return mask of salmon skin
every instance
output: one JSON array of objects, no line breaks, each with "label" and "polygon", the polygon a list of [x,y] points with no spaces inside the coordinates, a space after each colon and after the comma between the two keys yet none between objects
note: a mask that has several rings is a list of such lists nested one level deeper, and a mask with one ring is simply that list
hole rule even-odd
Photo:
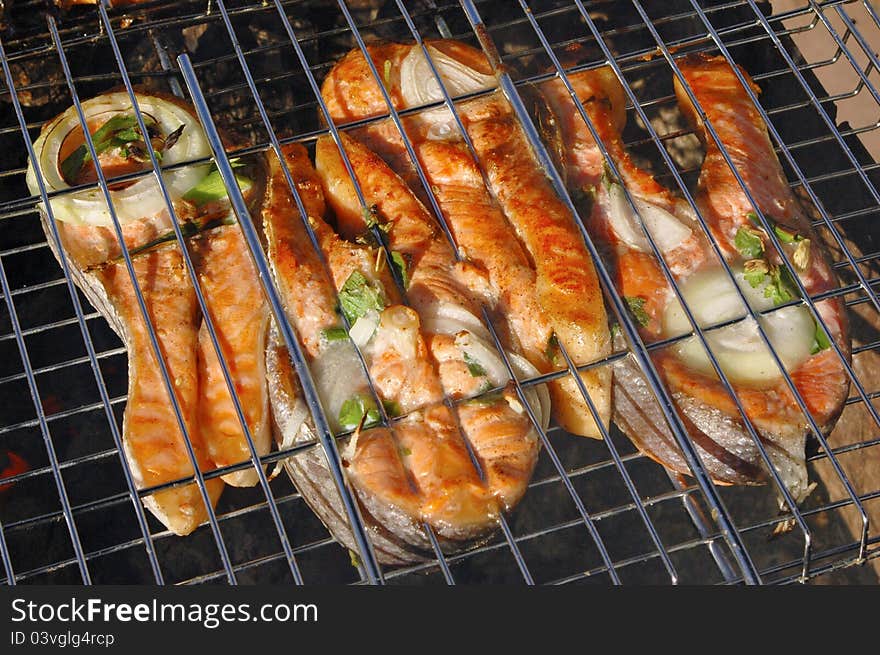
[{"label": "salmon skin", "polygon": [[[272,163],[263,221],[273,270],[292,321],[307,348],[310,365],[331,423],[343,429],[339,400],[370,392],[349,338],[327,340],[327,330],[339,330],[339,320],[333,312],[337,294],[344,295],[347,282],[355,273],[371,280],[384,294],[387,306],[378,308],[372,335],[353,336],[363,330],[360,318],[352,327],[352,339],[358,345],[368,367],[372,384],[390,415],[402,414],[390,427],[358,428],[342,449],[346,472],[359,500],[380,561],[392,564],[420,561],[431,546],[421,526],[429,523],[447,553],[478,544],[496,529],[499,513],[513,506],[524,493],[537,457],[537,440],[523,411],[503,396],[452,408],[443,403],[443,381],[422,330],[422,316],[401,301],[386,267],[376,272],[377,254],[370,245],[343,240],[323,221],[325,202],[305,150],[300,145],[285,148],[285,162],[297,186],[328,269],[324,270],[316,252],[296,247],[308,235],[292,199],[278,161]],[[287,468],[304,497],[338,540],[354,549],[354,539],[321,454],[314,449],[288,459]],[[267,354],[273,411],[286,444],[304,443],[315,438],[287,357],[275,343]],[[412,256],[424,231],[414,223],[389,229],[391,243],[401,248],[407,238]],[[389,194],[404,199],[402,185],[388,169],[370,171]],[[415,284],[428,260],[414,256],[406,266]],[[469,439],[481,466],[475,467],[462,433]],[[331,165],[337,200],[341,197],[336,167]],[[358,175],[365,175],[364,159],[357,159]],[[322,143],[326,161],[328,144]]]},{"label": "salmon skin", "polygon": [[[558,119],[563,138],[568,185],[591,199],[590,234],[603,245],[617,278],[617,289],[629,301],[636,298],[641,336],[647,341],[664,338],[664,315],[674,301],[673,290],[654,255],[635,241],[614,217],[613,184],[625,185],[644,215],[664,211],[664,222],[680,235],[672,240],[653,234],[675,282],[682,290],[699,277],[722,269],[692,211],[631,161],[620,136],[625,117],[624,91],[612,71],[606,68],[572,74],[569,79],[622,179],[609,181],[602,154],[560,80],[544,83],[542,90]],[[796,263],[795,272],[811,296],[837,287],[826,255],[785,179],[760,114],[722,57],[692,56],[679,61],[683,75],[762,212],[770,216]],[[759,451],[730,395],[712,371],[697,370],[673,348],[663,348],[652,356],[707,471],[718,483],[751,484],[765,482],[768,475]],[[698,207],[731,270],[757,273],[751,286],[766,289],[792,271],[784,265],[765,232],[757,226],[749,200],[699,119],[693,121],[706,147],[697,196]],[[804,450],[809,424],[780,375],[760,382],[732,382],[735,392],[787,488],[798,502],[809,492]],[[614,420],[643,452],[674,471],[688,474],[688,465],[635,361],[627,357],[615,365]],[[817,327],[817,345],[788,372],[820,430],[830,433],[848,394],[848,379],[841,359],[825,344],[820,344]],[[850,348],[845,311],[839,298],[817,302],[816,307],[844,355],[849,358]],[[694,119],[699,115],[676,79],[677,96],[685,113]],[[782,300],[796,298],[796,292],[778,282]]]},{"label": "salmon skin", "polygon": [[[461,103],[459,110],[479,161],[474,161],[461,137],[455,132],[449,112],[442,108],[404,118],[404,128],[457,244],[468,260],[471,291],[496,312],[508,346],[524,354],[542,374],[566,366],[556,344],[563,345],[577,366],[598,360],[610,353],[610,340],[602,295],[595,272],[575,224],[537,164],[526,139],[502,95],[496,93],[488,98]],[[361,50],[348,53],[329,73],[321,89],[332,119],[338,123],[380,116],[388,111],[379,87]],[[420,47],[413,44],[385,43],[366,48],[378,70],[385,70],[384,83],[397,110],[420,104],[410,96],[415,76],[429,73],[419,69]],[[549,383],[555,419],[570,432],[597,437],[601,432],[574,379],[567,377]],[[413,162],[409,161],[401,138],[390,121],[378,121],[357,130],[358,138],[383,158],[412,188],[420,188]],[[474,78],[484,78],[474,87],[457,88],[461,93],[479,90],[493,80],[488,62],[480,51],[452,39],[426,42],[432,57],[442,58],[450,66],[466,66]],[[610,414],[610,370],[604,368],[580,374],[602,422],[606,425]]]}]

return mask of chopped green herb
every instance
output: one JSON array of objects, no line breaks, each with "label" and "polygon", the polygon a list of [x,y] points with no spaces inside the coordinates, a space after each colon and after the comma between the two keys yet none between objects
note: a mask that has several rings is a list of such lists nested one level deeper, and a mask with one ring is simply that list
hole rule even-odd
[{"label": "chopped green herb", "polygon": [[335,327],[331,328],[326,328],[321,331],[322,338],[328,342],[332,342],[344,340],[348,339],[348,334],[344,327]]},{"label": "chopped green herb", "polygon": [[644,310],[645,299],[640,297],[633,297],[625,296],[624,299],[626,302],[630,313],[634,320],[642,327],[646,327],[650,322],[650,315]]},{"label": "chopped green herb", "polygon": [[613,340],[617,338],[617,337],[621,335],[621,330],[620,326],[617,322],[613,322],[610,327],[610,334]]},{"label": "chopped green herb", "polygon": [[402,411],[400,405],[394,401],[390,400],[382,400],[382,404],[385,411],[388,416],[392,418],[402,415]]},{"label": "chopped green herb", "polygon": [[769,267],[766,261],[762,259],[752,259],[744,263],[744,279],[750,284],[752,288],[756,288],[763,283],[769,272]]},{"label": "chopped green herb", "polygon": [[[183,199],[193,203],[199,207],[211,202],[215,202],[227,197],[227,191],[219,171],[217,168],[212,166],[212,168],[206,176],[195,186],[183,195]],[[248,178],[235,174],[236,181],[242,193],[246,193],[252,185],[252,181]]]},{"label": "chopped green herb", "polygon": [[340,309],[351,325],[358,319],[363,316],[370,310],[381,311],[385,306],[383,295],[380,290],[372,286],[361,272],[355,271],[348,278],[339,293]]},{"label": "chopped green herb", "polygon": [[412,453],[411,449],[407,447],[403,446],[400,446],[398,450],[399,450],[399,454],[403,457],[407,457],[411,455]]},{"label": "chopped green herb", "polygon": [[791,276],[786,267],[772,266],[769,275],[770,280],[764,290],[764,296],[771,299],[775,305],[783,304],[793,299],[797,294]]},{"label": "chopped green herb", "polygon": [[761,233],[752,228],[740,227],[737,232],[735,238],[735,245],[737,249],[743,257],[750,260],[760,257],[764,250],[763,242],[761,237]]},{"label": "chopped green herb", "polygon": [[384,60],[384,69],[383,73],[384,75],[384,79],[386,87],[390,88],[391,84],[391,80],[392,62],[389,60]]},{"label": "chopped green herb", "polygon": [[554,364],[556,363],[556,357],[558,350],[559,343],[557,335],[553,333],[548,340],[548,344],[545,350],[545,355],[550,362]]},{"label": "chopped green herb", "polygon": [[[92,142],[97,155],[116,147],[124,150],[131,144],[144,141],[137,126],[137,120],[133,115],[125,114],[119,114],[112,117],[101,126],[92,136]],[[82,144],[71,153],[60,165],[61,173],[66,180],[73,181],[85,164],[91,161],[91,155],[86,144]],[[149,123],[148,129],[153,123]]]},{"label": "chopped green herb", "polygon": [[472,398],[467,402],[481,406],[487,406],[492,405],[504,399],[501,392],[489,393],[482,393],[482,395]]},{"label": "chopped green herb", "polygon": [[831,347],[831,343],[829,338],[822,326],[817,323],[815,333],[814,342],[811,349],[811,354],[816,354],[821,351]]},{"label": "chopped green herb", "polygon": [[396,251],[391,252],[392,260],[400,275],[401,280],[405,289],[407,289],[409,285],[409,280],[408,263],[405,255]]},{"label": "chopped green herb", "polygon": [[368,427],[379,422],[380,419],[379,412],[372,399],[361,395],[358,395],[343,402],[338,415],[338,421],[341,428],[345,430],[350,430],[360,426],[363,419],[363,427]]},{"label": "chopped green herb", "polygon": [[486,376],[486,370],[477,360],[473,358],[466,352],[464,352],[464,361],[472,377],[479,377]]},{"label": "chopped green herb", "polygon": [[803,240],[803,237],[796,233],[786,229],[771,221],[771,223],[774,233],[781,243],[787,244],[796,243]]}]

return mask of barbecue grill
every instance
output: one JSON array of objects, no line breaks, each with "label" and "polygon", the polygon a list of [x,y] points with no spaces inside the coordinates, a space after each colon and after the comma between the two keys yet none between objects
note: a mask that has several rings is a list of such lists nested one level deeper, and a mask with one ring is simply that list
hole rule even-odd
[{"label": "barbecue grill", "polygon": [[[758,2],[751,0],[379,0],[155,1],[129,7],[102,5],[58,10],[43,0],[25,0],[6,6],[0,44],[3,86],[0,98],[0,455],[9,466],[0,481],[0,554],[3,583],[352,583],[696,583],[877,582],[880,545],[880,305],[877,294],[880,277],[880,215],[880,61],[876,52],[880,13],[869,0]],[[527,495],[490,541],[466,552],[445,555],[426,525],[435,552],[426,562],[402,567],[381,566],[376,559],[292,327],[276,313],[320,435],[314,443],[278,449],[260,459],[268,467],[255,488],[229,488],[205,524],[185,539],[171,534],[143,509],[140,499],[158,488],[137,489],[120,447],[127,374],[124,348],[54,259],[39,224],[37,202],[25,185],[28,151],[42,124],[66,108],[112,88],[161,90],[190,100],[195,106],[271,300],[274,292],[255,225],[235,184],[231,159],[298,141],[310,147],[318,136],[358,126],[325,124],[319,84],[339,56],[377,39],[419,40],[449,36],[482,47],[499,70],[499,85],[515,108],[543,166],[567,203],[571,203],[524,101],[531,86],[554,76],[609,63],[623,82],[628,99],[627,147],[666,185],[686,196],[695,188],[701,147],[676,110],[672,86],[679,56],[697,51],[723,55],[746,69],[762,89],[759,105],[791,185],[814,211],[815,227],[830,249],[841,287],[822,297],[843,296],[854,325],[850,399],[833,434],[808,438],[808,469],[817,487],[800,507],[794,504],[776,475],[763,487],[722,487],[709,480],[650,362],[649,351],[638,338],[593,244],[583,232],[596,262],[609,304],[630,344],[593,366],[608,366],[621,357],[634,357],[642,367],[692,467],[692,477],[673,476],[643,455],[613,425],[602,442],[571,436],[554,425],[541,434],[543,449]],[[282,470],[285,459],[312,447],[326,451],[360,548],[351,554],[335,542]],[[591,58],[567,68],[565,47],[581,43]],[[197,483],[246,465],[196,474]],[[219,133],[234,133],[236,147],[225,152]],[[547,379],[517,380],[517,391]],[[401,121],[391,107],[383,120]]]}]

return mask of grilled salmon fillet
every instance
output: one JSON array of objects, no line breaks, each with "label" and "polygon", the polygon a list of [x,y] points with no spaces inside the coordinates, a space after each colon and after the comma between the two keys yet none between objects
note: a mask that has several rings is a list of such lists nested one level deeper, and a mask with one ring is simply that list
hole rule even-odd
[{"label": "grilled salmon fillet", "polygon": [[[451,128],[447,110],[441,108],[404,119],[404,127],[455,240],[470,263],[472,290],[504,319],[507,344],[523,353],[541,373],[565,366],[555,346],[558,339],[577,364],[589,363],[610,352],[606,315],[596,276],[572,218],[549,186],[503,98],[497,95],[461,104],[460,111],[489,183],[488,189],[480,167]],[[389,111],[361,50],[349,52],[329,73],[321,89],[332,118],[337,123],[379,116]],[[573,378],[554,380],[549,386],[554,402],[554,416],[568,431],[598,437],[600,432]],[[408,160],[401,137],[389,121],[378,121],[357,130],[358,137],[385,159],[409,185],[416,179],[413,163]],[[420,55],[417,45],[381,44],[367,47],[376,68],[387,71],[384,83],[397,110],[409,107],[401,76],[409,58]],[[485,76],[492,72],[481,52],[454,40],[429,41],[429,47]],[[604,424],[610,413],[610,370],[586,371],[581,376]]]},{"label": "grilled salmon fillet", "polygon": [[[200,284],[224,360],[227,365],[257,456],[270,452],[272,440],[266,381],[265,353],[269,319],[269,308],[262,291],[258,276],[239,226],[234,224],[214,228],[196,238],[193,244]],[[218,357],[204,320],[199,331],[198,343],[200,390],[198,416],[209,455],[217,468],[250,461],[250,450]],[[256,470],[246,469],[222,476],[223,480],[232,486],[254,486],[259,480]]]},{"label": "grilled salmon fillet", "polygon": [[[463,281],[460,264],[456,263],[452,249],[433,217],[406,185],[380,157],[352,138],[342,135],[342,143],[360,188],[373,212],[372,217],[386,231],[389,248],[402,255],[408,282],[406,297],[421,318],[423,332],[445,395],[456,400],[477,395],[507,380],[488,359],[499,360],[487,328],[479,317],[479,309]],[[488,486],[498,497],[504,509],[512,509],[524,494],[537,459],[539,443],[518,403],[502,398],[481,398],[479,402],[458,405],[459,421],[484,472]],[[362,235],[368,226],[352,181],[348,176],[338,149],[329,138],[322,137],[316,145],[316,168],[325,185],[328,200],[338,220],[350,234]],[[534,408],[536,415],[546,417],[548,401]],[[515,354],[507,353],[515,365],[523,360]]]},{"label": "grilled salmon fillet", "polygon": [[[204,472],[249,458],[217,358],[204,329],[196,293],[175,236],[165,198],[153,175],[109,184],[111,200],[123,237],[119,240],[101,190],[65,193],[67,187],[96,182],[99,169],[107,179],[149,169],[148,146],[165,165],[187,164],[211,151],[191,107],[173,97],[138,91],[136,95],[147,134],[141,133],[127,92],[111,92],[81,103],[97,161],[92,161],[75,107],[67,110],[44,126],[34,148],[38,159],[30,165],[26,179],[33,193],[38,193],[37,167],[49,192],[58,192],[50,201],[61,243],[57,252],[46,208],[40,205],[44,231],[56,258],[66,257],[74,280],[126,344],[129,361],[129,391],[123,426],[123,448],[138,488],[152,487],[192,476],[194,471],[152,345],[123,256],[128,250],[147,313],[169,374],[198,466]],[[210,164],[181,165],[162,174],[184,237],[197,234],[194,258],[202,290],[211,309],[218,337],[260,452],[270,445],[263,354],[266,314],[257,280],[236,224],[207,229],[230,220],[231,209],[224,192],[212,183]],[[196,484],[187,483],[146,496],[144,503],[173,533],[190,534],[209,515]],[[209,502],[216,503],[224,484],[220,478],[206,480]],[[225,476],[237,484],[253,484],[246,471]],[[257,180],[248,178],[246,197],[259,198]],[[242,162],[242,173],[251,174],[252,165]]]},{"label": "grilled salmon fillet", "polygon": [[[96,304],[127,345],[129,383],[127,404],[123,424],[123,444],[136,483],[140,487],[150,487],[192,476],[193,468],[149,339],[147,328],[140,311],[133,286],[124,263],[111,263],[89,273],[101,286],[93,291],[107,300]],[[174,243],[140,255],[133,260],[136,278],[143,295],[150,321],[156,334],[199,467],[205,471],[213,469],[197,420],[199,392],[197,360],[197,347],[200,318],[195,293],[188,276],[178,246]],[[189,483],[152,494],[144,499],[145,504],[170,530],[181,535],[188,534],[208,517],[197,484]],[[216,478],[205,481],[211,502],[216,503],[224,483]]]},{"label": "grilled salmon fillet", "polygon": [[[378,272],[375,248],[340,238],[323,220],[324,200],[311,182],[315,176],[304,148],[292,146],[285,149],[285,159],[307,211],[322,212],[308,217],[329,271],[319,271],[317,252],[302,252],[290,258],[294,243],[308,236],[277,161],[270,165],[269,195],[263,216],[274,274],[299,302],[286,302],[303,342],[315,344],[310,353],[311,367],[332,422],[343,428],[343,409],[336,420],[340,390],[325,386],[326,370],[334,366],[334,377],[346,376],[344,396],[368,395],[367,379],[359,380],[358,360],[349,340],[327,340],[327,330],[339,327],[333,311],[337,293],[344,297],[347,281],[356,273],[380,287],[388,304],[378,312],[373,336],[357,337],[373,385],[390,415],[403,414],[390,428],[359,429],[343,450],[347,473],[374,533],[374,544],[381,561],[395,563],[418,560],[431,545],[420,526],[427,522],[434,530],[446,550],[458,550],[494,531],[499,513],[516,503],[526,488],[538,451],[527,418],[503,397],[452,409],[444,403],[441,379],[422,332],[421,317],[413,308],[402,305],[386,265]],[[353,548],[354,542],[319,452],[311,451],[290,459],[288,469],[309,503],[339,541]],[[298,390],[283,352],[271,347],[268,356],[274,410],[281,430],[292,444],[312,438],[308,422],[288,420],[301,414],[296,408]],[[316,307],[331,308],[322,324],[308,319]],[[481,466],[476,468],[463,435],[469,440]],[[401,226],[399,235],[418,234],[418,228]],[[412,280],[425,276],[417,264],[412,264]],[[388,231],[393,244],[401,245],[394,235],[397,226]],[[361,316],[352,326],[352,334],[360,330]],[[392,183],[387,188],[391,195],[401,190]],[[391,171],[384,171],[384,180],[393,181]],[[347,368],[341,370],[334,361],[341,359]]]},{"label": "grilled salmon fillet", "polygon": [[[541,87],[558,119],[565,146],[565,161],[568,185],[592,199],[591,235],[604,245],[617,278],[617,290],[629,301],[636,301],[641,335],[647,341],[668,337],[668,309],[677,303],[671,285],[640,232],[634,238],[621,224],[620,214],[630,211],[613,198],[620,185],[627,187],[654,239],[677,286],[685,290],[702,275],[726,281],[720,265],[692,211],[635,164],[626,152],[620,134],[625,119],[623,90],[610,68],[572,74],[569,78],[595,130],[620,174],[621,180],[609,179],[602,154],[562,82],[554,79]],[[826,256],[813,235],[804,212],[787,185],[761,117],[723,58],[684,58],[681,70],[761,209],[785,227],[784,236],[811,246],[808,267],[795,271],[811,294],[836,287]],[[763,482],[767,475],[758,447],[748,432],[735,403],[713,371],[698,370],[673,347],[656,350],[652,358],[669,389],[707,470],[717,482],[744,484]],[[752,208],[717,147],[697,125],[708,150],[700,174],[698,206],[732,270],[758,273],[743,288],[769,289],[782,261],[749,215]],[[758,380],[736,382],[737,368],[725,369],[740,403],[758,432],[772,462],[797,501],[809,490],[803,449],[808,425],[774,363],[773,374]],[[624,359],[615,365],[614,415],[617,423],[643,452],[675,471],[687,473],[687,464],[634,360]],[[846,399],[848,384],[841,361],[826,347],[798,360],[788,372],[816,421],[824,431],[830,430]],[[850,352],[842,304],[828,299],[816,305],[844,353]],[[679,99],[687,114],[697,115],[678,86]],[[752,237],[749,250],[737,240]]]}]

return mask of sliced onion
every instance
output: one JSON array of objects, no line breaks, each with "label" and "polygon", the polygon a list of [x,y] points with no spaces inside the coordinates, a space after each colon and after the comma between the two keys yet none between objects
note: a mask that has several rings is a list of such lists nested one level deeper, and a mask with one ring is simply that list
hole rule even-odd
[{"label": "sliced onion", "polygon": [[502,359],[495,349],[489,343],[467,331],[462,331],[456,335],[455,344],[470,360],[479,364],[486,371],[486,376],[493,386],[502,386],[510,379]]},{"label": "sliced onion", "polygon": [[482,320],[472,313],[460,305],[449,302],[441,302],[437,304],[435,314],[438,319],[449,321],[443,325],[449,325],[448,331],[437,330],[433,333],[446,334],[456,334],[462,330],[467,330],[485,339],[489,339],[490,335]]},{"label": "sliced onion", "polygon": [[331,426],[335,430],[339,430],[338,416],[344,402],[358,395],[369,394],[369,388],[357,353],[351,341],[345,340],[331,343],[313,362],[311,368],[316,387]]},{"label": "sliced onion", "polygon": [[[443,100],[444,96],[440,85],[421,47],[413,46],[407,56],[402,60],[400,68],[400,90],[405,106],[409,108],[422,106]],[[491,88],[497,84],[494,76],[483,74],[430,45],[426,48],[451,98]],[[439,107],[419,115],[419,118],[429,126],[427,137],[432,140],[449,140],[457,137],[457,126],[454,116],[446,107]]]},{"label": "sliced onion", "polygon": [[[160,131],[166,136],[184,124],[184,129],[178,141],[164,155],[162,166],[208,157],[212,152],[203,131],[196,118],[185,109],[170,101],[144,94],[135,94],[141,112],[154,118]],[[59,154],[65,138],[73,131],[81,126],[75,107],[71,107],[45,127],[34,145],[40,169],[49,193],[59,191],[70,187],[59,169]],[[156,215],[166,209],[164,198],[155,176],[149,175],[122,189],[111,190],[110,194],[117,217],[122,224]],[[112,218],[101,188],[95,188],[50,199],[51,208],[56,219],[67,222],[107,227],[112,225]],[[182,167],[162,174],[172,201],[176,201],[199,182],[208,172],[209,164]],[[86,119],[102,115],[132,114],[134,110],[127,92],[114,92],[81,103]],[[26,180],[31,193],[36,195],[39,191],[33,162],[29,162]]]},{"label": "sliced onion", "polygon": [[357,319],[350,329],[349,336],[359,348],[363,348],[367,344],[374,334],[379,323],[379,316],[378,312],[371,310],[361,317]]},{"label": "sliced onion", "polygon": [[[549,427],[551,406],[550,396],[545,384],[539,384],[524,388],[525,395],[542,428],[545,430]],[[527,360],[523,357],[514,353],[507,353],[512,368],[519,379],[529,379],[539,375],[539,371]]]},{"label": "sliced onion", "polygon": [[[639,219],[626,199],[624,188],[619,184],[611,183],[606,193],[600,193],[599,201],[604,207],[610,224],[617,237],[630,248],[645,252],[651,249]],[[633,202],[644,222],[645,226],[660,251],[665,253],[675,249],[691,236],[691,229],[670,212],[645,200],[633,196]]]},{"label": "sliced onion", "polygon": [[[774,381],[782,375],[758,330],[758,324],[749,317],[729,326],[706,333],[706,340],[726,376],[733,382],[761,385]],[[680,285],[681,293],[701,327],[746,317],[746,309],[729,277],[723,269],[715,268],[696,273]],[[760,317],[760,322],[772,346],[787,370],[792,371],[810,356],[815,333],[815,325],[809,312],[803,305],[782,308]],[[676,352],[691,367],[708,374],[714,371],[709,358],[696,336],[674,345]],[[690,333],[692,329],[678,300],[674,298],[666,307],[663,318],[664,333],[668,338]],[[744,278],[741,270],[735,269],[733,274],[753,310],[761,311],[773,308],[773,301],[763,295],[766,283],[753,288]]]},{"label": "sliced onion", "polygon": [[[407,56],[402,60],[400,70],[400,93],[409,108],[444,100],[443,92],[421,47],[413,46]],[[455,97],[494,87],[496,83],[495,76],[484,74],[464,64],[434,47],[429,45],[426,47],[449,95]]]}]

